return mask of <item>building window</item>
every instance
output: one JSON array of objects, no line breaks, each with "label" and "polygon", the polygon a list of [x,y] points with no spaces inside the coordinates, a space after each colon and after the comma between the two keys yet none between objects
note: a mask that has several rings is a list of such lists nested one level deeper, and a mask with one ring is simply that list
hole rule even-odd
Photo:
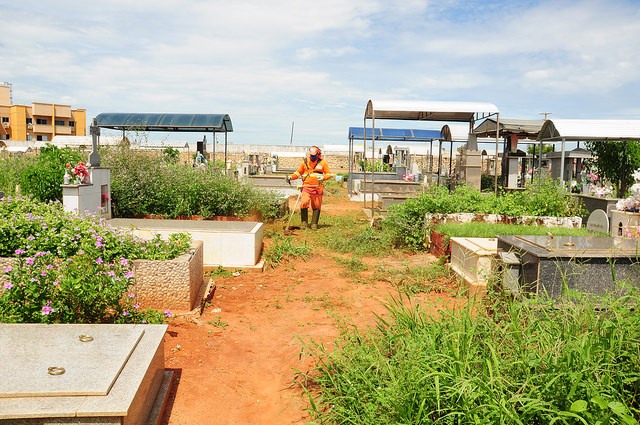
[{"label": "building window", "polygon": [[31,118],[26,118],[26,124],[31,124],[33,123],[33,119]]},{"label": "building window", "polygon": [[36,124],[41,125],[46,125],[48,124],[48,120],[46,119],[37,118],[36,120]]},{"label": "building window", "polygon": [[9,117],[2,117],[2,123],[9,123]]},{"label": "building window", "polygon": [[46,135],[38,135],[36,140],[39,141],[48,141],[48,136]]},{"label": "building window", "polygon": [[69,123],[69,127],[75,127],[75,121],[71,121],[70,119]]},{"label": "building window", "polygon": [[8,134],[4,135],[5,140],[10,140],[10,136],[11,135]]},{"label": "building window", "polygon": [[29,134],[26,136],[26,140],[28,141],[32,141],[33,139],[33,135]]},{"label": "building window", "polygon": [[63,120],[55,120],[55,126],[63,126],[65,125],[65,121]]}]

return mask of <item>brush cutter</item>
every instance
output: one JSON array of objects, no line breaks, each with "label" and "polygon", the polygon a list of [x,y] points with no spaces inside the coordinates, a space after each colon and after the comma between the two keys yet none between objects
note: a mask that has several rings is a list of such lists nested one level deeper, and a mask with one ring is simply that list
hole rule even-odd
[{"label": "brush cutter", "polygon": [[[302,190],[304,188],[318,187],[318,185],[306,185],[302,184],[302,185],[297,186],[298,192],[299,192],[293,209],[292,209],[290,217],[287,224],[283,229],[285,235],[290,235],[295,229],[299,229],[299,226],[290,226],[293,216],[294,215],[298,205],[301,198]],[[301,177],[301,182],[303,180]],[[292,184],[289,182],[290,186]]]}]

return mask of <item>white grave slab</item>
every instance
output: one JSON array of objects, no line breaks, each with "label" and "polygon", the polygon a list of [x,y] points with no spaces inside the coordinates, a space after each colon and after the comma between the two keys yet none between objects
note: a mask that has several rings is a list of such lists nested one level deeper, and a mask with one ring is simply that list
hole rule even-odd
[{"label": "white grave slab", "polygon": [[496,260],[497,254],[497,240],[494,238],[475,238],[453,237],[450,239],[451,247],[451,260],[450,267],[465,280],[465,283],[471,295],[481,294],[485,292],[489,276],[494,270],[493,266]]},{"label": "white grave slab", "polygon": [[107,395],[110,389],[144,333],[143,329],[125,328],[85,327],[85,334],[82,328],[75,327],[76,332],[70,332],[68,328],[59,326],[30,326],[27,333],[23,327],[0,326],[0,356],[3,360],[0,364],[0,375],[7,378],[0,381],[0,398],[8,397],[88,395]]}]

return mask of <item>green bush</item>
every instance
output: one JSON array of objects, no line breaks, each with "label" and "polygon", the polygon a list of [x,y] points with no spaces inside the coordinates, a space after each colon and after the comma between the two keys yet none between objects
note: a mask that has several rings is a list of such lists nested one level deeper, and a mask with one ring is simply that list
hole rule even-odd
[{"label": "green bush", "polygon": [[384,223],[386,229],[392,233],[397,243],[416,249],[423,248],[425,232],[425,214],[430,213],[438,213],[443,214],[467,212],[485,214],[501,214],[513,216],[578,216],[583,212],[578,202],[558,180],[548,178],[541,180],[537,180],[529,184],[524,191],[520,192],[503,193],[496,197],[493,193],[482,193],[475,189],[467,186],[458,186],[455,191],[451,193],[444,187],[440,185],[430,189],[417,198],[408,200],[404,203],[390,206],[391,211]]},{"label": "green bush", "polygon": [[332,347],[310,343],[304,350],[313,354],[315,370],[299,376],[308,392],[313,423],[387,424],[637,424],[640,417],[640,370],[637,365],[640,348],[640,314],[637,294],[618,300],[599,300],[609,307],[604,311],[588,299],[574,305],[563,304],[561,309],[551,301],[531,300],[521,303],[502,300],[485,311],[478,305],[471,304],[465,309],[454,311],[423,309],[395,299],[388,304],[389,314],[379,319],[376,329],[361,331],[355,326],[345,326],[343,334]]},{"label": "green bush", "polygon": [[218,216],[247,216],[254,213],[259,214],[263,220],[272,220],[280,215],[280,203],[274,195],[259,191],[228,176],[222,171],[212,167],[199,168],[164,160],[160,153],[134,151],[125,146],[102,148],[103,163],[111,168],[112,183],[111,187],[113,215],[119,217],[132,217],[155,214],[168,218],[197,215],[207,218]]},{"label": "green bush", "polygon": [[105,225],[102,220],[94,216],[80,217],[64,211],[61,203],[57,202],[42,203],[26,198],[7,197],[0,200],[0,257],[12,257],[17,249],[25,251],[29,255],[39,252],[50,252],[60,257],[68,257],[83,253],[109,262],[120,258],[135,259],[171,259],[187,251],[190,246],[190,236],[186,234],[174,234],[166,241],[160,240],[159,235],[151,240],[144,240],[134,237],[131,233],[111,228]]},{"label": "green bush", "polygon": [[20,185],[21,193],[35,198],[40,201],[62,200],[62,184],[65,171],[65,164],[70,163],[76,164],[80,159],[79,151],[69,148],[60,148],[47,144],[37,156],[27,155],[14,156],[0,160],[0,189],[8,195],[16,195],[16,185]]},{"label": "green bush", "polygon": [[163,321],[163,315],[155,310],[141,311],[135,300],[135,295],[128,292],[132,276],[129,270],[129,261],[133,259],[167,259],[174,258],[188,250],[191,240],[189,234],[173,234],[164,242],[158,235],[151,240],[141,240],[128,233],[109,228],[95,216],[81,217],[64,211],[60,202],[41,203],[30,199],[8,197],[0,200],[0,257],[16,257],[16,263],[1,270],[9,277],[0,296],[0,322],[59,323],[157,323]]}]

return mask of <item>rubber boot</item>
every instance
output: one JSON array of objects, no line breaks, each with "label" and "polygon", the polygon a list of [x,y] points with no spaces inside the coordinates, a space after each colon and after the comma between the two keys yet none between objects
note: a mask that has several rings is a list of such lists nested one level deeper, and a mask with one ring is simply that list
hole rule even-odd
[{"label": "rubber boot", "polygon": [[301,229],[306,229],[308,226],[308,208],[301,208]]},{"label": "rubber boot", "polygon": [[318,228],[318,222],[320,214],[320,210],[318,209],[313,211],[311,226],[312,231],[313,230],[317,230]]}]

